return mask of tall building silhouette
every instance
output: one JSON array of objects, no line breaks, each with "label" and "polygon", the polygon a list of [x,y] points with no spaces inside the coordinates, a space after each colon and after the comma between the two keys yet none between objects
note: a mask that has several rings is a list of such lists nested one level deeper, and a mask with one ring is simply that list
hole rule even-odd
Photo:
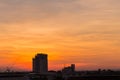
[{"label": "tall building silhouette", "polygon": [[75,72],[75,64],[71,64],[71,68],[72,72]]},{"label": "tall building silhouette", "polygon": [[48,55],[47,54],[39,53],[34,57],[36,58],[33,58],[33,72],[36,73],[40,73],[41,74],[49,72],[48,71]]}]

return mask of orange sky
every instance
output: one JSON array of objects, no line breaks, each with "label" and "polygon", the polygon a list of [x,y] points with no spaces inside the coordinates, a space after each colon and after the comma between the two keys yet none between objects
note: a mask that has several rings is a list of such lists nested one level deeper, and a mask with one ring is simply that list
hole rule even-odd
[{"label": "orange sky", "polygon": [[120,63],[119,65],[120,59],[120,23],[120,4],[119,6],[120,1],[118,0],[0,0],[0,55],[1,53],[0,60],[1,64],[0,65],[1,68],[5,68],[8,66],[14,68],[27,70],[31,70],[31,65],[32,59],[36,53],[40,52],[47,53],[49,56],[49,70],[53,69],[57,70],[60,69],[66,65],[73,63],[75,63],[77,67],[77,70],[81,70],[90,69],[88,70],[101,68],[118,69],[120,68]]}]

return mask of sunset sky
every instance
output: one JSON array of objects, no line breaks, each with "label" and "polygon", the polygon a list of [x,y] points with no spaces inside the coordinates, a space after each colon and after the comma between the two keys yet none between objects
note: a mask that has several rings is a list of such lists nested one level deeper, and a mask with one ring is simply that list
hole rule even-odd
[{"label": "sunset sky", "polygon": [[101,68],[104,69],[120,69],[120,0],[0,0],[0,69],[8,67],[10,67],[13,69],[17,68],[18,69],[31,70],[32,68],[32,59],[35,55],[35,54],[40,52],[47,53],[49,56],[49,70],[53,69],[56,70],[61,69],[61,68],[70,64],[75,63],[77,68],[77,70],[89,70]]}]

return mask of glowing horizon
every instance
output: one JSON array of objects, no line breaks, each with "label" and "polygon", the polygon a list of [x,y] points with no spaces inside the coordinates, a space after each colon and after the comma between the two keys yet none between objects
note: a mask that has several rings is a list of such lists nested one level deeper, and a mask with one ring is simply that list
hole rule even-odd
[{"label": "glowing horizon", "polygon": [[0,11],[1,9],[0,16],[0,52],[1,54],[0,59],[0,63],[1,61],[0,67],[3,68],[7,66],[11,66],[14,68],[31,70],[32,68],[32,59],[36,53],[43,52],[43,53],[47,53],[49,56],[49,69],[61,69],[66,63],[66,65],[70,64],[75,63],[77,67],[77,70],[92,69],[104,68],[107,69],[120,69],[120,63],[119,65],[120,59],[120,23],[120,4],[119,6],[120,1],[116,0],[0,0]]}]

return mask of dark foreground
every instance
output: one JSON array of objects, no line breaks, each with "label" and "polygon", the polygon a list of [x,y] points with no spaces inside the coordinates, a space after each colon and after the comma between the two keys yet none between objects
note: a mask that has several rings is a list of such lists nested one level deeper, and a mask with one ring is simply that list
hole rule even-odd
[{"label": "dark foreground", "polygon": [[[120,80],[120,76],[98,76],[100,77],[96,76],[98,77],[92,76],[88,76],[90,77],[70,77],[67,79],[61,78],[59,77],[52,80]],[[52,79],[42,78],[34,78],[20,77],[0,77],[0,80],[50,80]]]},{"label": "dark foreground", "polygon": [[81,76],[77,77],[70,77],[66,80],[120,80],[120,76],[87,76],[79,77]]},{"label": "dark foreground", "polygon": [[40,75],[41,74],[37,75],[39,74],[35,75],[37,74],[32,75],[34,74],[24,73],[0,73],[0,80],[120,80],[120,75],[86,75],[82,76],[84,75],[79,76],[81,75],[77,76],[70,76],[56,75],[52,75],[54,74],[50,75],[52,74]]}]

